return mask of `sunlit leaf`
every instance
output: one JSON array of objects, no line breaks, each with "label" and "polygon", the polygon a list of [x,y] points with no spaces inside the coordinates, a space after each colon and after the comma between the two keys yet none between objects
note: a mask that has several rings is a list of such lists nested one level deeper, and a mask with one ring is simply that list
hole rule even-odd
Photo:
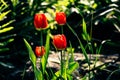
[{"label": "sunlit leaf", "polygon": [[4,11],[8,6],[6,6],[3,4],[1,4],[0,7],[0,12]]},{"label": "sunlit leaf", "polygon": [[3,28],[9,25],[13,22],[15,21],[13,20],[10,21],[2,25],[1,28]]},{"label": "sunlit leaf", "polygon": [[24,40],[25,44],[27,48],[29,55],[29,57],[33,65],[33,67],[36,67],[36,57],[33,51],[31,46],[30,45],[26,40],[25,38]]},{"label": "sunlit leaf", "polygon": [[83,27],[82,25],[83,29],[83,34],[82,35],[85,40],[90,41],[90,37],[87,31],[87,27],[84,19],[82,20],[83,22],[82,21]]},{"label": "sunlit leaf", "polygon": [[4,19],[7,14],[11,12],[11,10],[4,12],[1,14],[0,15],[0,21]]},{"label": "sunlit leaf", "polygon": [[9,28],[5,28],[0,30],[0,34],[3,33],[4,33],[9,31],[15,28],[13,27],[7,27]]},{"label": "sunlit leaf", "polygon": [[59,76],[61,72],[60,70],[56,72],[52,79],[53,80],[57,80],[57,79]]},{"label": "sunlit leaf", "polygon": [[4,0],[1,0],[2,3],[6,6],[8,6]]},{"label": "sunlit leaf", "polygon": [[82,25],[83,24],[82,28],[83,26],[83,33],[87,33],[85,20],[83,18],[82,22],[83,21]]},{"label": "sunlit leaf", "polygon": [[42,72],[35,67],[34,70],[36,80],[44,80],[43,77]]},{"label": "sunlit leaf", "polygon": [[67,75],[68,80],[73,80],[73,76],[68,74]]},{"label": "sunlit leaf", "polygon": [[69,69],[67,71],[68,74],[70,74],[79,67],[79,64],[76,62],[71,62],[69,65]]}]

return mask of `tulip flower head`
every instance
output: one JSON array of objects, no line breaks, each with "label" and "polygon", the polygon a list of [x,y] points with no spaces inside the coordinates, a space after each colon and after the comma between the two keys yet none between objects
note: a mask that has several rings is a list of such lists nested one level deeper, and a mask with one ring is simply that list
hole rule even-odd
[{"label": "tulip flower head", "polygon": [[59,35],[54,35],[53,38],[53,43],[55,47],[59,50],[65,49],[67,45],[67,43],[65,35],[63,33],[62,35],[58,34]]},{"label": "tulip flower head", "polygon": [[35,51],[36,56],[39,57],[43,56],[45,54],[45,50],[44,46],[36,46]]},{"label": "tulip flower head", "polygon": [[48,24],[47,19],[45,15],[46,14],[35,14],[34,19],[34,24],[35,28],[39,30],[47,28]]},{"label": "tulip flower head", "polygon": [[66,22],[66,14],[63,12],[57,12],[56,15],[55,19],[59,25],[64,25]]}]

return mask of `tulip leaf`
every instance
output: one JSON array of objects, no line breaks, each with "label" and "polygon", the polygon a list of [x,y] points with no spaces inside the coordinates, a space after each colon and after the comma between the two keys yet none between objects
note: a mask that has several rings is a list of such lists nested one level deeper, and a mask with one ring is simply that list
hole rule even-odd
[{"label": "tulip leaf", "polygon": [[72,48],[72,45],[70,41],[70,46],[71,47],[67,48],[67,51],[70,55],[71,53],[70,57],[69,62],[73,62],[74,60],[74,48]]},{"label": "tulip leaf", "polygon": [[43,80],[43,77],[42,72],[35,67],[34,70],[36,80]]},{"label": "tulip leaf", "polygon": [[29,53],[29,57],[32,63],[33,68],[36,67],[36,57],[30,45],[26,40],[25,38],[24,40],[25,44]]},{"label": "tulip leaf", "polygon": [[60,70],[56,72],[52,79],[53,80],[57,80],[57,79],[59,76],[61,72]]},{"label": "tulip leaf", "polygon": [[57,80],[58,76],[59,77],[63,78],[64,75],[67,75],[67,79],[68,77],[69,79],[70,80],[72,79],[71,73],[80,66],[79,65],[77,62],[72,62],[69,64],[69,68],[67,70],[67,74],[64,72],[63,72],[62,76],[60,76],[61,70],[57,71],[55,74],[55,76],[53,76],[52,80]]},{"label": "tulip leaf", "polygon": [[69,74],[67,74],[67,79],[69,80],[73,80],[73,76]]},{"label": "tulip leaf", "polygon": [[50,35],[49,37],[50,31],[48,31],[46,38],[46,42],[45,49],[46,51],[44,56],[42,57],[41,61],[42,65],[41,63],[42,67],[42,70],[44,74],[45,70],[48,58],[50,45],[49,42],[50,44]]},{"label": "tulip leaf", "polygon": [[33,68],[36,80],[43,80],[43,76],[41,71],[38,69],[37,70],[36,63],[36,57],[31,47],[28,42],[24,39],[25,44],[29,53],[29,57],[32,63],[32,68]]},{"label": "tulip leaf", "polygon": [[69,65],[69,69],[67,69],[67,73],[70,74],[76,69],[80,66],[79,65],[77,62],[71,62]]}]

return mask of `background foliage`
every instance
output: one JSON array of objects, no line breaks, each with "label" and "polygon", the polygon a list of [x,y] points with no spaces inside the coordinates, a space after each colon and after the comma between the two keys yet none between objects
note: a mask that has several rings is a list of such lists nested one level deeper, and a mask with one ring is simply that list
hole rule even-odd
[{"label": "background foliage", "polygon": [[[24,38],[28,40],[34,50],[35,46],[40,44],[39,34],[35,29],[33,23],[33,17],[35,13],[43,12],[47,15],[49,23],[49,26],[53,34],[59,33],[60,31],[59,26],[55,24],[54,18],[55,14],[55,12],[59,11],[63,11],[66,13],[67,17],[67,21],[73,29],[77,32],[78,36],[82,39],[82,41],[86,46],[86,42],[82,35],[81,37],[82,29],[81,31],[82,25],[82,18],[84,18],[85,19],[88,31],[92,39],[93,46],[97,47],[97,45],[100,45],[102,41],[103,43],[104,41],[103,47],[101,52],[102,54],[106,54],[111,53],[111,54],[120,53],[120,25],[120,2],[116,0],[117,1],[109,0],[58,0],[57,1],[53,0],[0,0],[0,79],[8,80],[9,78],[18,79],[18,77],[23,78],[25,78],[21,75],[24,74],[24,71],[28,65],[25,63],[29,60],[28,57],[28,53],[27,53],[23,39]],[[74,35],[68,30],[65,24],[64,28],[65,36],[66,34],[68,40],[71,41],[73,47],[75,48],[76,52],[77,52],[81,51]],[[52,45],[50,50],[54,50]],[[44,34],[46,34],[45,31]]]}]

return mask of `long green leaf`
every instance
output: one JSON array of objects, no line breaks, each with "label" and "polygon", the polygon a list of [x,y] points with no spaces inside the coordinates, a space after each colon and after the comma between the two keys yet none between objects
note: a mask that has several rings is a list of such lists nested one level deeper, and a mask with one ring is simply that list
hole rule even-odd
[{"label": "long green leaf", "polygon": [[79,42],[79,44],[81,48],[86,60],[87,60],[88,64],[89,66],[90,64],[90,63],[89,59],[87,55],[87,53],[82,43],[77,34],[71,27],[68,23],[67,25],[68,27],[74,35],[75,35]]},{"label": "long green leaf", "polygon": [[42,72],[35,67],[34,70],[36,80],[44,80],[43,77]]},{"label": "long green leaf", "polygon": [[10,21],[2,25],[1,28],[3,28],[7,26],[13,22],[15,21],[13,20]]},{"label": "long green leaf", "polygon": [[84,18],[82,21],[83,27],[82,25],[83,29],[83,33],[87,34],[86,25]]},{"label": "long green leaf", "polygon": [[29,53],[29,57],[33,65],[31,66],[36,67],[36,57],[30,45],[26,40],[25,38],[24,40],[25,44]]},{"label": "long green leaf", "polygon": [[13,27],[7,27],[9,28],[5,28],[1,30],[0,29],[0,34],[3,33],[7,32],[15,28]]},{"label": "long green leaf", "polygon": [[83,34],[82,35],[85,40],[90,41],[90,37],[88,33],[87,32],[87,28],[84,18],[82,21],[83,27],[82,25],[83,29]]},{"label": "long green leaf", "polygon": [[29,57],[32,63],[32,68],[33,68],[36,80],[43,80],[43,76],[41,71],[37,69],[36,64],[36,57],[31,47],[28,42],[24,39],[25,44],[29,53]]},{"label": "long green leaf", "polygon": [[44,74],[45,71],[47,62],[49,53],[50,43],[50,35],[49,37],[50,32],[49,29],[46,37],[46,43],[45,48],[46,52],[44,56],[43,56],[41,60],[42,66],[42,70]]}]

